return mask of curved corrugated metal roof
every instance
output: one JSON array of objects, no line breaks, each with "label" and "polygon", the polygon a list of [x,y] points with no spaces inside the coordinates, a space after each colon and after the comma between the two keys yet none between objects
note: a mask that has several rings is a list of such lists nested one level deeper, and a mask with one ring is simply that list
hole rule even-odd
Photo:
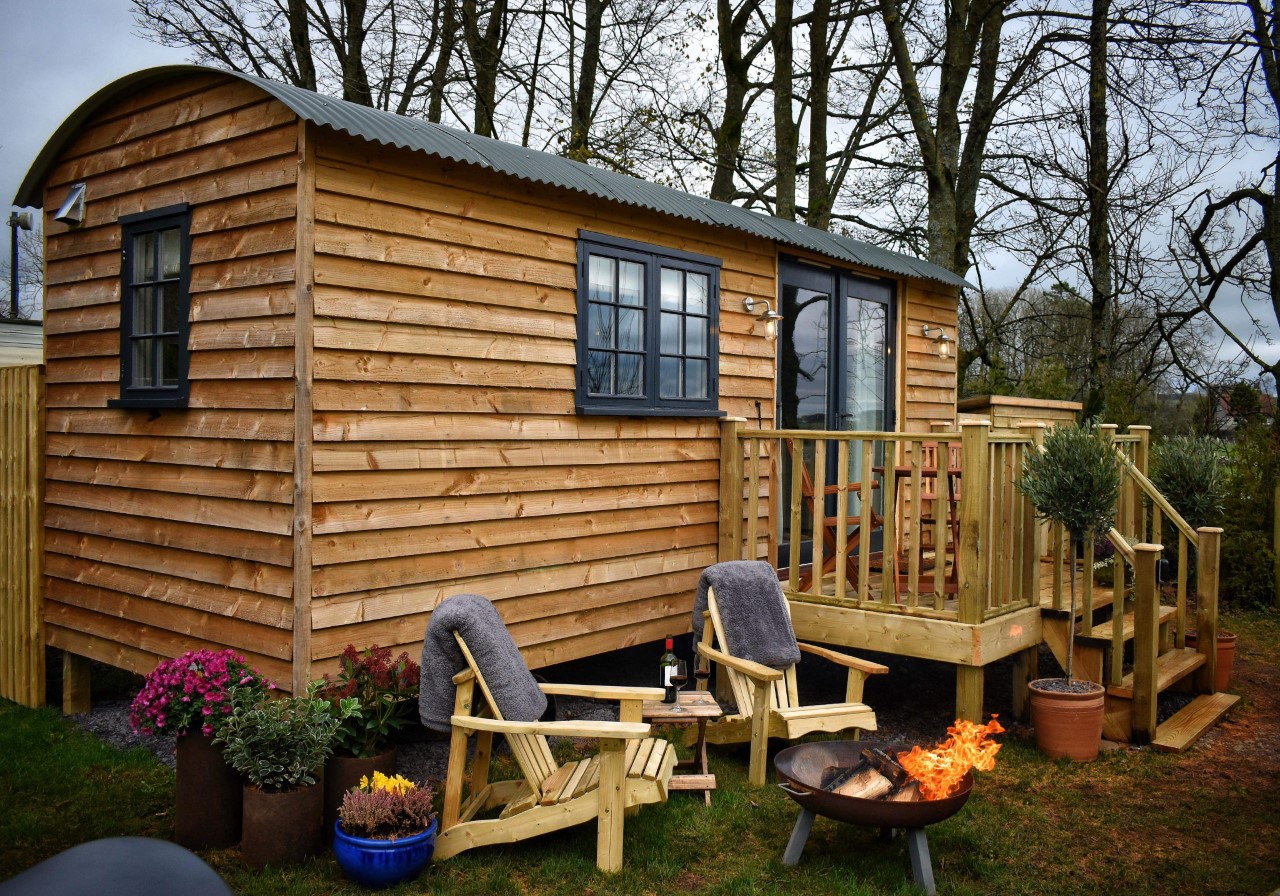
[{"label": "curved corrugated metal roof", "polygon": [[243,74],[199,66],[166,66],[139,71],[107,86],[81,105],[55,132],[33,164],[16,195],[15,205],[42,205],[43,181],[62,150],[90,116],[106,103],[157,81],[177,76],[203,73],[234,77],[256,85],[310,123],[374,142],[472,165],[535,183],[549,185],[711,226],[729,228],[839,260],[896,275],[925,279],[959,287],[969,286],[964,279],[932,263],[845,237],[567,159],[417,119],[369,108],[288,85]]}]

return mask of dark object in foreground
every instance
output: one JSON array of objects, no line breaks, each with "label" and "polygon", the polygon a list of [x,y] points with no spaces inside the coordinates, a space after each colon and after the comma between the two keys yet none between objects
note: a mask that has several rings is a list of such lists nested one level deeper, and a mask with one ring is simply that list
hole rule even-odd
[{"label": "dark object in foreground", "polygon": [[972,772],[966,773],[954,795],[934,800],[904,801],[851,797],[822,789],[825,775],[829,780],[831,768],[852,768],[863,762],[863,750],[881,750],[892,756],[907,751],[907,747],[862,741],[831,741],[800,744],[781,751],[774,760],[782,789],[802,807],[783,859],[784,865],[795,865],[799,860],[817,815],[848,823],[866,825],[887,829],[903,829],[907,836],[914,881],[930,896],[936,892],[924,826],[944,820],[959,811],[970,796],[973,785]]},{"label": "dark object in foreground", "polygon": [[233,892],[210,867],[194,854],[172,842],[142,837],[120,837],[92,841],[69,849],[0,884],[0,896],[138,896],[142,894],[181,894],[185,896],[234,896]]}]

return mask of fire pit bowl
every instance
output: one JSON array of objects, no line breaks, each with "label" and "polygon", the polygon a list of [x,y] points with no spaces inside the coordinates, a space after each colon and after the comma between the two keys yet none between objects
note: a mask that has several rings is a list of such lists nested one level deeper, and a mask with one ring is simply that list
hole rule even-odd
[{"label": "fire pit bowl", "polygon": [[960,810],[971,795],[973,784],[972,772],[966,773],[956,793],[943,799],[899,802],[850,796],[822,790],[824,773],[833,767],[843,769],[857,767],[864,749],[880,749],[893,756],[911,749],[907,746],[865,741],[828,741],[796,745],[778,753],[774,761],[782,789],[802,807],[783,859],[784,865],[795,865],[799,860],[816,816],[821,815],[836,821],[878,827],[886,830],[901,829],[906,832],[914,881],[930,896],[936,892],[924,827],[944,820]]}]

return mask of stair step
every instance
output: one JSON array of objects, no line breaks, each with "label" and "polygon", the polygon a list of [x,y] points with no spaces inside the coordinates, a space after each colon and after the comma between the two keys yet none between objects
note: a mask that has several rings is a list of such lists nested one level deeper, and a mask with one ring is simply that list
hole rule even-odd
[{"label": "stair step", "polygon": [[[1082,631],[1077,634],[1077,638],[1090,642],[1103,642],[1106,646],[1112,642],[1113,621],[1107,620],[1086,631]],[[1132,640],[1135,630],[1134,614],[1130,612],[1123,617],[1122,637],[1125,642]],[[1163,625],[1177,614],[1176,607],[1162,605],[1159,609],[1159,624]]]},{"label": "stair step", "polygon": [[[1044,615],[1064,619],[1070,616],[1068,595],[1063,595],[1063,609],[1053,609],[1051,595],[1042,591],[1041,600],[1041,609]],[[1095,613],[1111,606],[1115,600],[1115,595],[1113,589],[1100,587],[1095,590],[1093,600],[1092,609]],[[1078,593],[1075,616],[1079,619],[1083,616],[1083,599]]]},{"label": "stair step", "polygon": [[[1205,663],[1205,657],[1192,648],[1175,648],[1158,657],[1156,663],[1156,694],[1161,693],[1174,683],[1185,677]],[[1123,678],[1121,686],[1108,686],[1107,692],[1109,696],[1133,700],[1133,674],[1130,673]]]},{"label": "stair step", "polygon": [[1164,752],[1182,752],[1193,744],[1227,714],[1239,700],[1240,696],[1223,693],[1216,693],[1209,695],[1201,695],[1157,728],[1156,736],[1151,743],[1151,747]]}]

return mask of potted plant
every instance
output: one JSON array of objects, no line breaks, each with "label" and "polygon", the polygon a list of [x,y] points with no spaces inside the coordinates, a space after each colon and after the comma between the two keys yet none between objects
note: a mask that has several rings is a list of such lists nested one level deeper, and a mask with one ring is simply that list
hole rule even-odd
[{"label": "potted plant", "polygon": [[419,666],[404,652],[393,658],[391,649],[374,645],[360,652],[354,645],[348,645],[340,657],[340,667],[337,675],[326,675],[316,691],[316,696],[329,701],[337,708],[343,699],[358,700],[358,710],[345,718],[335,737],[334,751],[325,766],[325,791],[324,828],[327,837],[331,835],[344,795],[362,779],[375,773],[394,774],[397,767],[397,751],[390,741],[391,736],[416,715],[420,676]]},{"label": "potted plant", "polygon": [[293,864],[322,851],[323,788],[316,784],[326,759],[332,751],[335,735],[345,717],[355,712],[355,699],[341,700],[336,707],[328,701],[309,696],[261,700],[250,694],[233,694],[233,709],[220,726],[215,741],[221,744],[226,761],[244,777],[242,857],[250,867]]},{"label": "potted plant", "polygon": [[430,787],[420,786],[400,776],[389,777],[376,771],[371,778],[364,778],[343,797],[339,820],[335,823],[333,849],[338,863],[347,878],[369,888],[381,888],[415,879],[433,856],[438,825],[432,806],[433,795]]},{"label": "potted plant", "polygon": [[225,762],[221,751],[214,743],[214,735],[232,710],[231,695],[234,688],[247,696],[262,697],[274,686],[245,662],[242,656],[231,650],[199,650],[160,663],[148,676],[131,706],[130,719],[133,729],[138,733],[175,735],[176,779],[175,836],[178,843],[190,849],[214,849],[232,846],[240,841],[243,785],[238,773]]},{"label": "potted plant", "polygon": [[1072,672],[1076,621],[1076,545],[1105,535],[1112,528],[1121,479],[1121,465],[1113,447],[1092,420],[1078,427],[1057,427],[1047,434],[1040,450],[1027,452],[1017,486],[1032,501],[1039,516],[1062,525],[1069,534],[1070,580],[1070,610],[1065,675],[1063,679],[1040,679],[1031,683],[1031,711],[1038,747],[1050,757],[1089,761],[1098,756],[1105,709],[1105,689],[1098,683],[1073,680]]}]

